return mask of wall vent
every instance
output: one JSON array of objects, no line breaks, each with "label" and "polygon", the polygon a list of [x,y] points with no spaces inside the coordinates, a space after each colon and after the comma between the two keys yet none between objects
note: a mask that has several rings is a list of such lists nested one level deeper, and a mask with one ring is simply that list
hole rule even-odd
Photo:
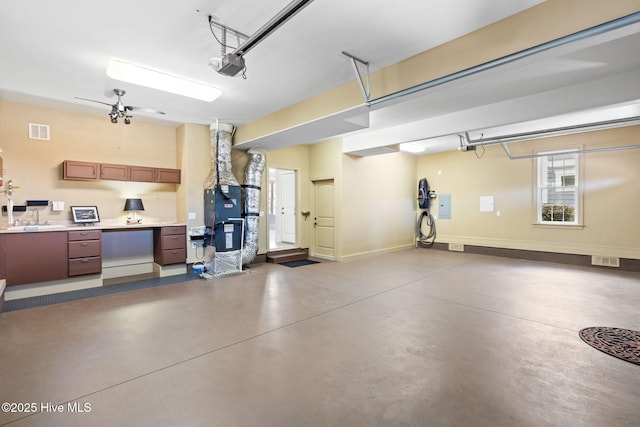
[{"label": "wall vent", "polygon": [[592,260],[590,264],[598,266],[615,267],[620,267],[620,260],[618,257],[600,256],[592,256]]},{"label": "wall vent", "polygon": [[50,130],[49,125],[37,124],[33,123],[29,123],[29,139],[42,140],[50,140]]},{"label": "wall vent", "polygon": [[465,252],[464,251],[464,244],[458,243],[449,243],[448,246],[449,251]]}]

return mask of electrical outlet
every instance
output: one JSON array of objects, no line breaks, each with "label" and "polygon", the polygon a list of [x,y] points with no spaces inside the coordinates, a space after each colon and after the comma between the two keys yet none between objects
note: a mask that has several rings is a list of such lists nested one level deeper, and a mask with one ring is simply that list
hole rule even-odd
[{"label": "electrical outlet", "polygon": [[610,267],[620,267],[620,261],[619,257],[607,256],[597,256],[593,255],[591,263],[592,265]]},{"label": "electrical outlet", "polygon": [[449,251],[453,251],[464,252],[464,245],[460,243],[449,243],[448,247]]}]

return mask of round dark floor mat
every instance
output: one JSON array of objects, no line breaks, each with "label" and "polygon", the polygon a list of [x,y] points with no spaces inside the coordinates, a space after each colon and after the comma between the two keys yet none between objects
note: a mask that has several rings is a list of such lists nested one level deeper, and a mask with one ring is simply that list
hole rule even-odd
[{"label": "round dark floor mat", "polygon": [[588,327],[580,331],[579,335],[582,340],[591,346],[605,353],[629,362],[640,365],[640,331],[609,327]]}]

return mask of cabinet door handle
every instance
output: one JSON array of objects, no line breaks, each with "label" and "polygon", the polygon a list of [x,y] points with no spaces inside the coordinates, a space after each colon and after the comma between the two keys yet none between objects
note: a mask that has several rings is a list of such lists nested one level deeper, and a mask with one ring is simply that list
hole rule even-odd
[{"label": "cabinet door handle", "polygon": [[82,259],[81,262],[83,263],[87,263],[90,261],[87,259]]},{"label": "cabinet door handle", "polygon": [[87,242],[83,242],[82,241],[81,246],[88,246],[88,243]]}]

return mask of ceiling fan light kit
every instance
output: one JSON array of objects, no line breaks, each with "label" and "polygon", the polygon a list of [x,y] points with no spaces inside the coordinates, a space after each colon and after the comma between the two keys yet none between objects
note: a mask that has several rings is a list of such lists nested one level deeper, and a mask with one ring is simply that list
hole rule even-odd
[{"label": "ceiling fan light kit", "polygon": [[139,110],[164,115],[165,113],[161,111],[145,108],[124,105],[122,98],[126,93],[126,91],[121,89],[113,89],[113,91],[118,98],[116,104],[110,104],[106,102],[84,98],[76,97],[78,99],[94,102],[106,105],[111,107],[111,112],[108,114],[112,123],[117,123],[119,118],[123,118],[126,125],[130,124],[132,116],[129,112],[135,110]]}]

